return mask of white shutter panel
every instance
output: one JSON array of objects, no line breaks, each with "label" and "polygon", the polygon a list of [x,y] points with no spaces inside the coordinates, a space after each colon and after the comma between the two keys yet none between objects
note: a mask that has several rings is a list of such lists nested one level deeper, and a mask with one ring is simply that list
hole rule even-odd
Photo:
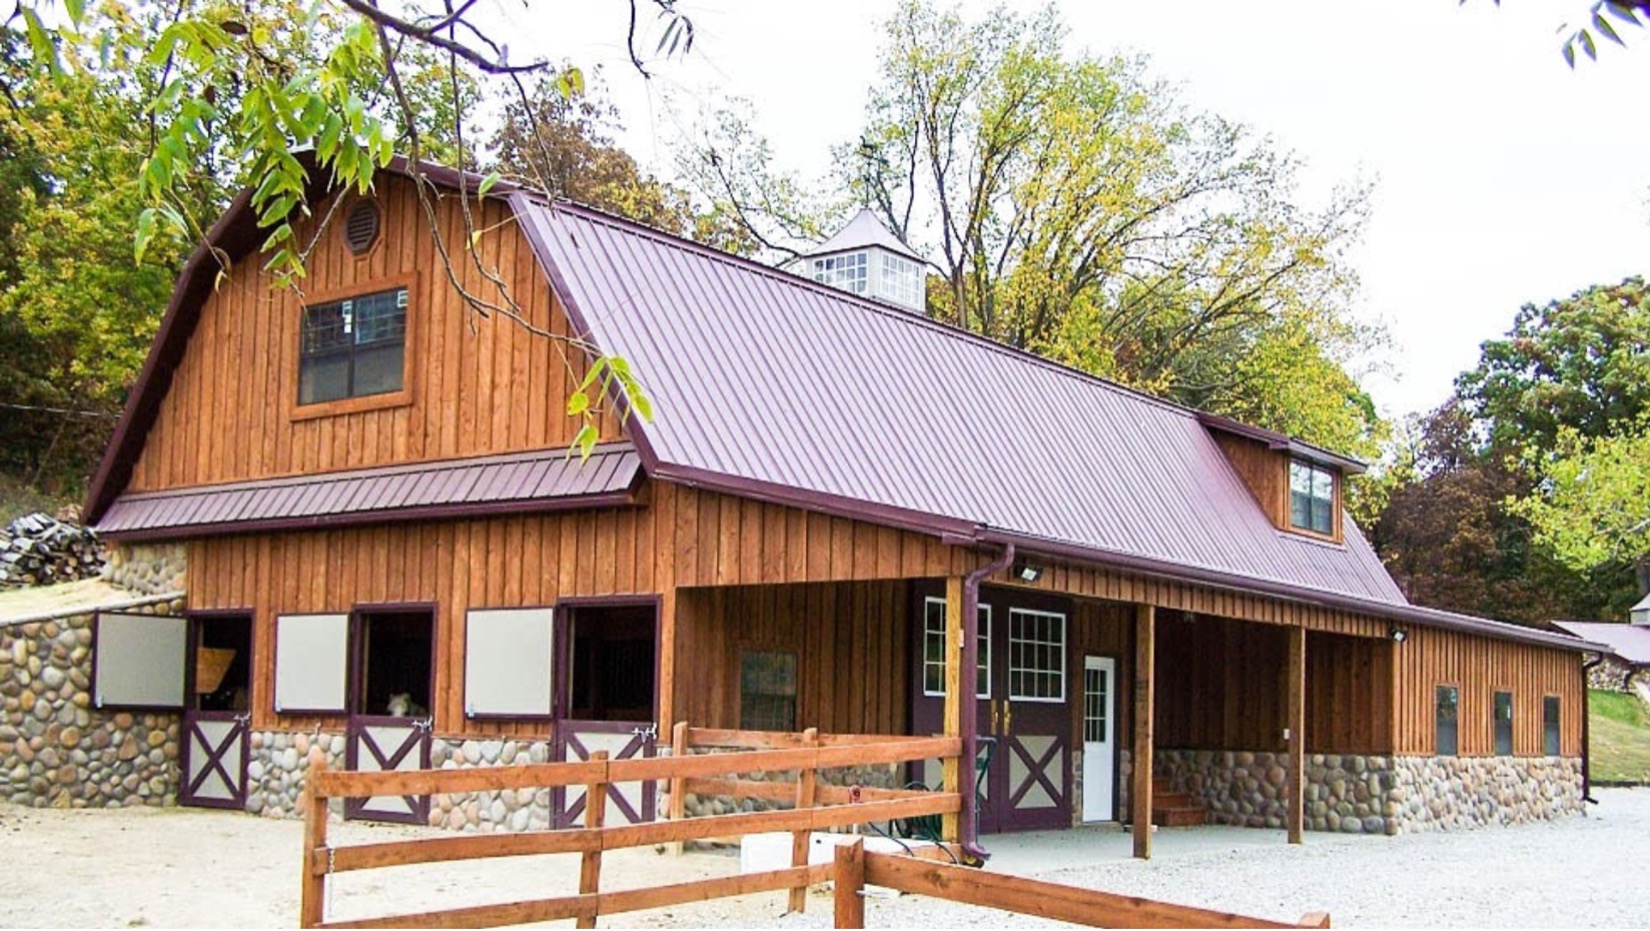
[{"label": "white shutter panel", "polygon": [[349,618],[347,614],[280,615],[276,620],[275,710],[279,713],[319,712],[340,713],[346,711]]},{"label": "white shutter panel", "polygon": [[94,700],[98,707],[117,706],[179,709],[184,705],[187,621],[180,617],[101,612],[96,616]]},{"label": "white shutter panel", "polygon": [[548,716],[551,712],[551,698],[553,691],[553,610],[549,608],[474,610],[467,614],[465,662],[465,710],[467,716],[489,715],[508,716]]}]

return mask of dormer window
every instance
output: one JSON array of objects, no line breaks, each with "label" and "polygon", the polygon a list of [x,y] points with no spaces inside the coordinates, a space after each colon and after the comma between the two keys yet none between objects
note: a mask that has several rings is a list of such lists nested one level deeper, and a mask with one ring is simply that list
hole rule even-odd
[{"label": "dormer window", "polygon": [[1290,459],[1289,471],[1290,524],[1295,529],[1328,536],[1334,533],[1336,474],[1331,468],[1301,459]]}]

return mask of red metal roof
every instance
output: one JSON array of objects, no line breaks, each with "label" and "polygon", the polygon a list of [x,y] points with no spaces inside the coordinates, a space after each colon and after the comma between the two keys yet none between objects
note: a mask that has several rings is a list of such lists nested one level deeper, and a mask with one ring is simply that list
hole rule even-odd
[{"label": "red metal roof", "polygon": [[1279,531],[1272,525],[1195,413],[943,325],[577,206],[543,203],[517,193],[511,199],[566,305],[597,347],[630,360],[652,396],[658,420],[632,430],[653,475],[684,480],[716,479],[749,490],[789,490],[824,501],[858,502],[916,522],[934,518],[958,533],[974,527],[1069,546],[1400,605],[1406,600],[1365,539],[1348,519],[1344,546]]},{"label": "red metal roof", "polygon": [[641,464],[634,447],[627,443],[599,445],[584,462],[562,450],[490,456],[119,495],[96,525],[98,533],[115,538],[170,537],[318,525],[337,526],[360,523],[493,513],[517,513],[628,502],[640,475]]}]

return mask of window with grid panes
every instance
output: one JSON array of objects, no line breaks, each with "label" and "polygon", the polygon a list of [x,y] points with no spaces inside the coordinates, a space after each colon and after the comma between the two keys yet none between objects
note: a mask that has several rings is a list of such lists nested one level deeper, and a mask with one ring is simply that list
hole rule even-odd
[{"label": "window with grid panes", "polygon": [[[940,598],[926,598],[925,603],[923,647],[923,686],[925,696],[943,697],[945,676],[945,600]],[[988,700],[991,696],[990,678],[991,658],[991,609],[989,605],[978,605],[977,658],[977,698]]]},{"label": "window with grid panes", "polygon": [[1103,743],[1108,740],[1110,721],[1106,718],[1108,677],[1105,670],[1096,668],[1085,668],[1084,728],[1084,742]]},{"label": "window with grid panes", "polygon": [[404,384],[406,322],[408,291],[404,287],[353,298],[308,306],[303,309],[298,404],[307,405],[401,391]]},{"label": "window with grid panes", "polygon": [[1065,615],[1024,609],[1011,609],[1009,619],[1009,699],[1016,700],[1057,702],[1065,700]]}]

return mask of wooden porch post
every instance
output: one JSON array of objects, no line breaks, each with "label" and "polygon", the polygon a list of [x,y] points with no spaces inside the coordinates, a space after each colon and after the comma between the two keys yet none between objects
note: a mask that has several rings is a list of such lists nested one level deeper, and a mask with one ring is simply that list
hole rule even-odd
[{"label": "wooden porch post", "polygon": [[1133,754],[1131,764],[1131,829],[1133,837],[1133,856],[1150,860],[1152,845],[1152,762],[1154,742],[1153,728],[1154,710],[1155,606],[1136,605],[1133,719]]},{"label": "wooden porch post", "polygon": [[1287,694],[1287,742],[1288,752],[1287,783],[1287,824],[1288,844],[1303,844],[1304,820],[1305,701],[1305,628],[1297,626],[1288,629]]},{"label": "wooden porch post", "polygon": [[[962,734],[963,683],[973,679],[963,675],[962,665],[964,638],[963,608],[964,604],[964,579],[960,576],[947,577],[945,590],[946,612],[946,637],[943,730],[944,736],[957,737]],[[944,792],[960,794],[963,789],[963,775],[960,771],[960,758],[953,757],[942,761],[942,787]],[[942,815],[942,836],[946,842],[961,843],[960,818],[955,812]],[[971,687],[967,698],[973,698]]]}]

